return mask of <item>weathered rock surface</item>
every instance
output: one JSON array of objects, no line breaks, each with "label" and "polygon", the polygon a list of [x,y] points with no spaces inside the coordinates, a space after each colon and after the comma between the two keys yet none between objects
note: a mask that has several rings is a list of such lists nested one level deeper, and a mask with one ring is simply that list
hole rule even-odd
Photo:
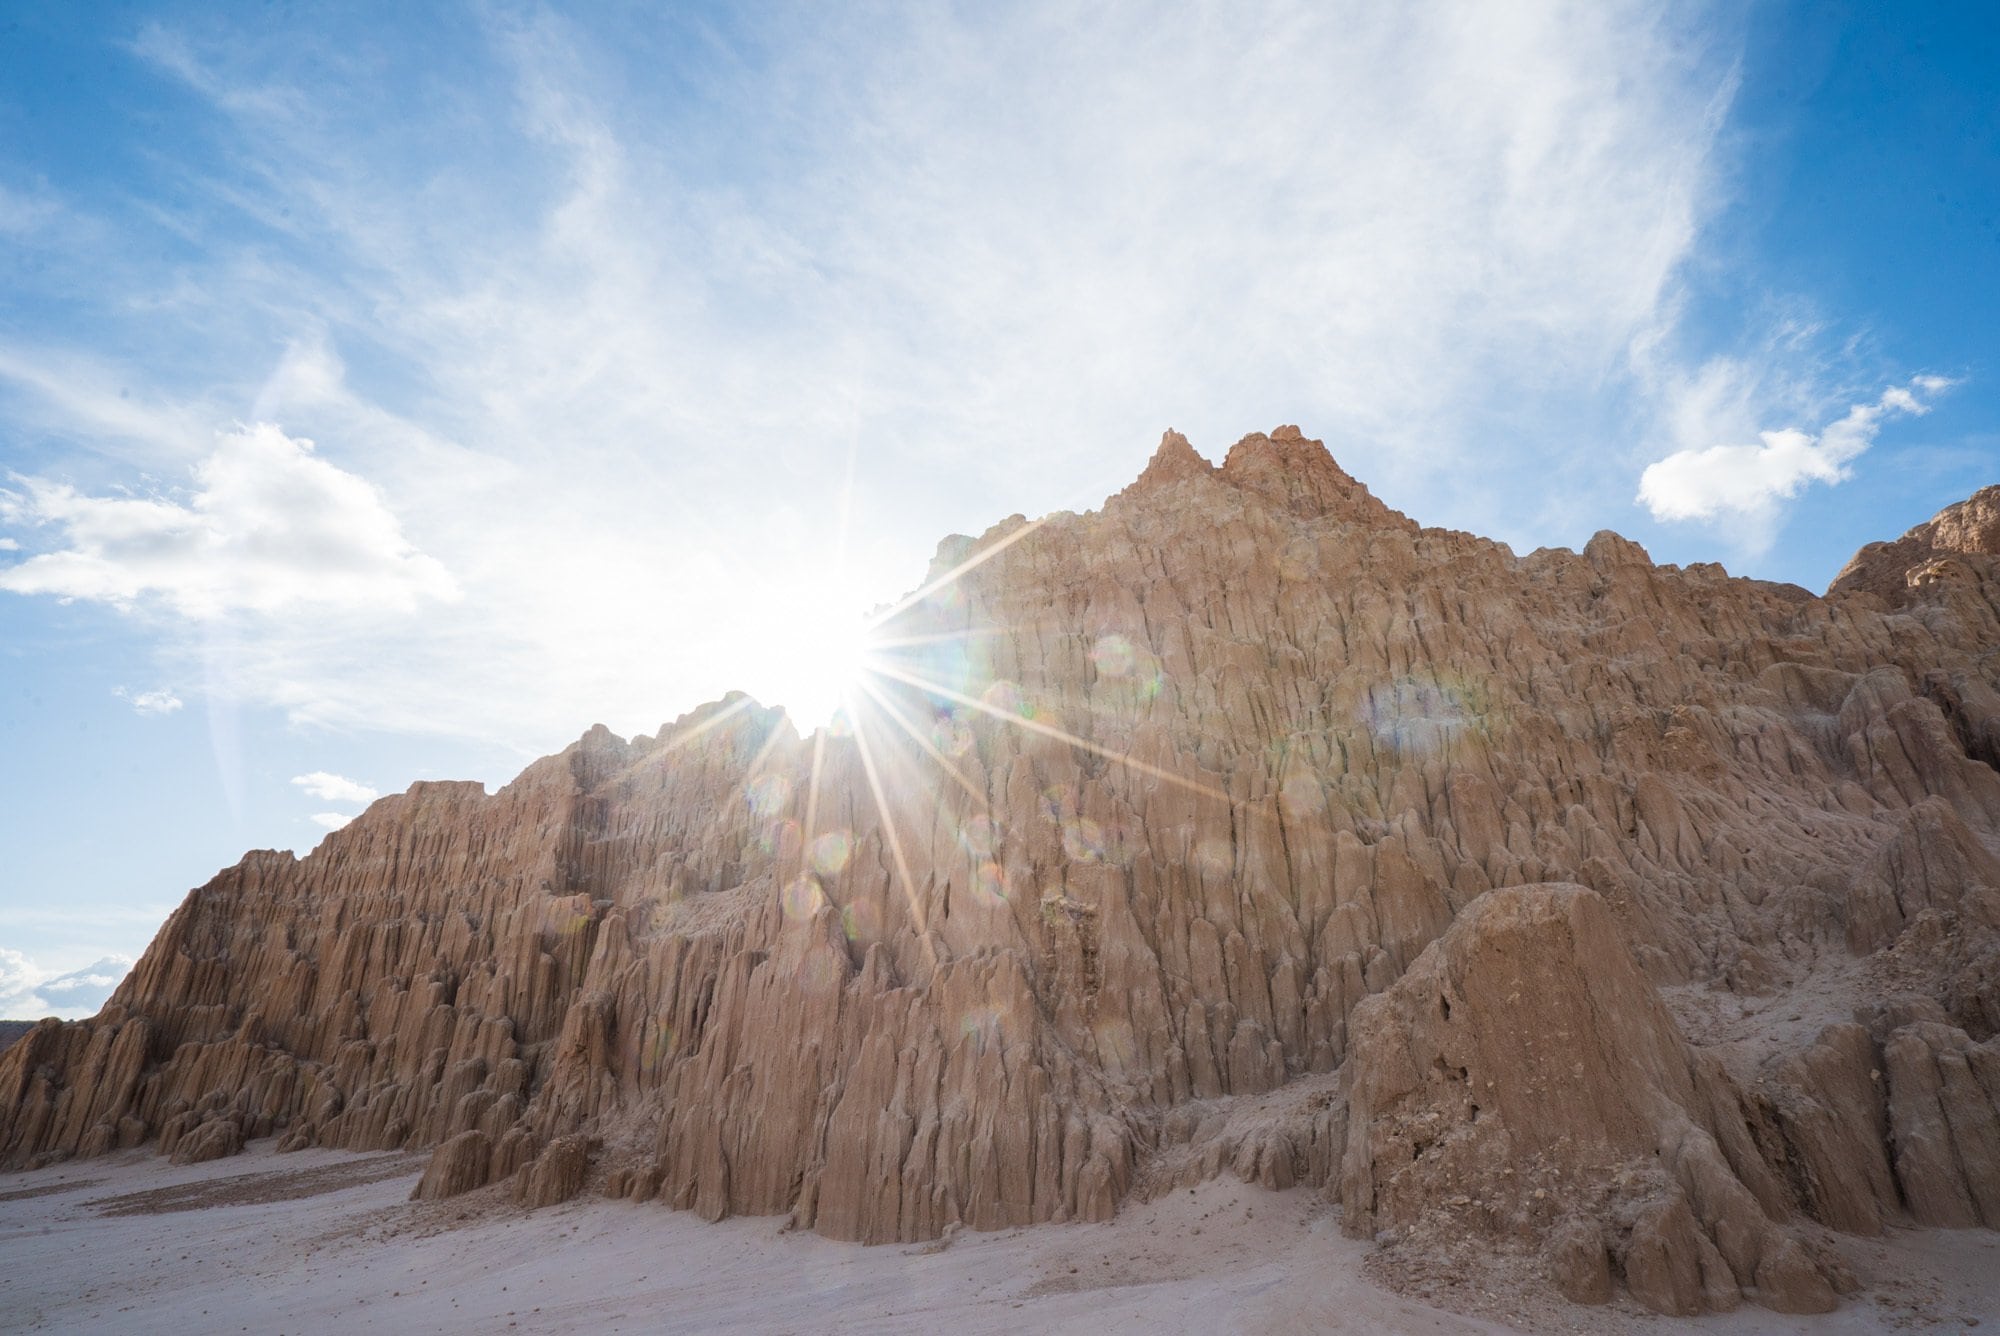
[{"label": "weathered rock surface", "polygon": [[589,1165],[589,1138],[572,1135],[556,1138],[518,1175],[516,1195],[520,1203],[531,1208],[556,1204],[571,1199],[580,1193],[587,1177]]},{"label": "weathered rock surface", "polygon": [[485,1132],[470,1128],[450,1138],[434,1152],[413,1194],[413,1200],[441,1200],[480,1188],[487,1183],[492,1161],[492,1142]]},{"label": "weathered rock surface", "polygon": [[1808,1246],[1812,1227],[1871,1232],[1900,1221],[1996,1224],[1996,1027],[2000,1027],[2000,598],[1994,490],[1858,557],[1828,595],[1659,565],[1617,535],[1527,555],[1393,513],[1294,427],[1243,439],[1215,466],[1171,432],[1145,474],[1096,513],[1010,521],[941,546],[931,584],[888,615],[848,727],[801,740],[782,716],[737,695],[629,742],[598,728],[500,790],[429,782],[381,801],[306,857],[256,852],[190,895],[98,1018],[36,1027],[0,1057],[0,1161],[23,1165],[139,1144],[198,1159],[274,1134],[288,1147],[436,1148],[423,1197],[500,1183],[525,1202],[557,1202],[587,1186],[705,1214],[781,1213],[833,1237],[883,1242],[1113,1213],[1123,1199],[1225,1171],[1271,1186],[1322,1185],[1355,1230],[1467,1231],[1539,1257],[1566,1293],[1592,1302],[1613,1279],[1660,1311],[1827,1308],[1849,1281]]},{"label": "weathered rock surface", "polygon": [[[1383,1227],[1559,1236],[1580,1221],[1597,1220],[1614,1230],[1625,1277],[1635,1296],[1660,1312],[1681,1315],[1735,1307],[1745,1292],[1781,1312],[1820,1312],[1835,1306],[1832,1288],[1778,1225],[1788,1214],[1787,1194],[1745,1135],[1737,1096],[1719,1065],[1703,1061],[1686,1043],[1658,994],[1624,946],[1601,896],[1578,885],[1504,887],[1481,895],[1390,989],[1361,1003],[1350,1020],[1349,1119],[1340,1190],[1346,1229],[1364,1237]],[[1573,1255],[1576,1245],[1556,1236],[1556,1251]]]},{"label": "weathered rock surface", "polygon": [[1596,1221],[1572,1216],[1550,1232],[1547,1248],[1551,1280],[1560,1293],[1575,1303],[1593,1305],[1609,1302],[1615,1292],[1602,1231]]},{"label": "weathered rock surface", "polygon": [[1992,574],[1991,558],[2000,557],[2000,485],[1984,488],[1912,529],[1898,539],[1865,545],[1836,577],[1830,592],[1871,591],[1893,602],[1900,602],[1906,591],[1948,581],[1976,584]]}]

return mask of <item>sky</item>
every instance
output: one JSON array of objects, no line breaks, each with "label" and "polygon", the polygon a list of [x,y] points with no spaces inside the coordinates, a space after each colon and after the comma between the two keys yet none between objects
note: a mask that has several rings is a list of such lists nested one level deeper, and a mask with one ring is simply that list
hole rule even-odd
[{"label": "sky", "polygon": [[2000,478],[2000,20],[1984,5],[1319,4],[669,5],[189,5],[168,2],[0,10],[0,1015],[87,1014],[186,892],[253,847],[307,849],[374,798],[426,777],[503,782],[596,723],[643,733],[737,687],[812,719],[826,703],[814,666],[860,615],[919,584],[939,540],[1021,514],[1090,509],[1137,474],[1169,426],[1216,459],[1241,435],[1295,422],[1396,508],[1530,551],[1617,529],[1654,556],[1823,589],[1851,553]]}]

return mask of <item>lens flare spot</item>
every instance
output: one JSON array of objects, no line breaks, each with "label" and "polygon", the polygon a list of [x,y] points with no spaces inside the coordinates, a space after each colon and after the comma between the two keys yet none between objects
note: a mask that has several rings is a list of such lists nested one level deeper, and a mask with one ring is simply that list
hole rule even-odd
[{"label": "lens flare spot", "polygon": [[979,903],[992,907],[1006,904],[1009,900],[1007,881],[1004,871],[997,863],[987,861],[978,865],[974,871],[973,889],[975,898]]},{"label": "lens flare spot", "polygon": [[841,920],[843,932],[850,941],[858,943],[880,940],[880,917],[870,902],[857,900],[841,910]]},{"label": "lens flare spot", "polygon": [[1127,678],[1133,674],[1137,660],[1137,655],[1130,641],[1122,635],[1111,634],[1100,637],[1091,651],[1090,659],[1099,674],[1113,678]]},{"label": "lens flare spot", "polygon": [[565,909],[555,911],[548,915],[546,921],[548,930],[557,936],[573,936],[586,930],[593,922],[592,915],[586,912]]},{"label": "lens flare spot", "polygon": [[927,606],[935,610],[945,612],[957,612],[964,608],[966,601],[964,589],[958,581],[953,580],[938,587],[926,595],[923,601]]},{"label": "lens flare spot", "polygon": [[1007,678],[992,682],[981,695],[981,702],[995,710],[1027,719],[1035,719],[1037,711],[1018,684]]},{"label": "lens flare spot", "polygon": [[843,830],[823,834],[813,840],[808,849],[808,860],[813,870],[822,878],[831,878],[837,876],[849,862],[852,854],[852,846],[850,834]]},{"label": "lens flare spot", "polygon": [[931,729],[931,741],[940,753],[948,757],[955,758],[964,756],[974,745],[974,735],[968,724],[954,712],[937,715],[933,721]]},{"label": "lens flare spot", "polygon": [[781,892],[781,906],[786,917],[796,921],[810,920],[827,901],[818,880],[808,873],[802,873],[785,885]]},{"label": "lens flare spot", "polygon": [[791,782],[782,775],[767,775],[755,781],[746,787],[745,793],[746,801],[752,814],[757,818],[767,820],[777,816],[786,810],[791,798],[792,788]]},{"label": "lens flare spot", "polygon": [[990,817],[983,815],[972,815],[959,826],[958,841],[962,850],[975,859],[986,859],[991,857],[999,845],[998,829]]},{"label": "lens flare spot", "polygon": [[1471,731],[1486,732],[1489,725],[1489,700],[1485,690],[1458,680],[1429,681],[1408,677],[1373,687],[1359,709],[1360,720],[1379,742],[1407,755],[1439,751],[1460,735]]},{"label": "lens flare spot", "polygon": [[1105,852],[1105,842],[1103,832],[1096,822],[1080,818],[1062,823],[1062,834],[1065,853],[1072,861],[1090,863],[1103,861]]},{"label": "lens flare spot", "polygon": [[796,820],[786,819],[781,821],[768,822],[759,831],[755,840],[756,847],[765,855],[777,857],[796,852],[799,846],[801,827]]}]

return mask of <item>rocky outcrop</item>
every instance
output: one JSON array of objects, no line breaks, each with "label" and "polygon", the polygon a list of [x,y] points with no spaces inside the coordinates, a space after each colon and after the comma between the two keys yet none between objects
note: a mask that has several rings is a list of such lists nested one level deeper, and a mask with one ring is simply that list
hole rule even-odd
[{"label": "rocky outcrop", "polygon": [[2000,1015],[1998,614],[1978,521],[1934,524],[1964,577],[1806,591],[1658,564],[1616,534],[1528,555],[1394,513],[1294,427],[1244,438],[1213,466],[1171,432],[1141,478],[1092,514],[1019,518],[944,544],[923,590],[888,612],[845,727],[801,739],[782,715],[735,695],[630,741],[598,728],[501,789],[429,783],[380,801],[304,859],[257,852],[190,895],[98,1018],[38,1027],[0,1058],[0,1160],[21,1165],[145,1143],[190,1158],[276,1135],[283,1146],[433,1149],[424,1197],[493,1186],[533,1203],[593,1190],[699,1212],[781,1214],[832,1237],[884,1242],[1111,1214],[1122,1200],[1221,1172],[1337,1194],[1352,1228],[1419,1240],[1441,1221],[1525,1253],[1581,1301],[1616,1283],[1661,1311],[1824,1307],[1846,1279],[1809,1247],[1811,1225],[1867,1232],[1910,1219],[1991,1224],[1991,1046]]},{"label": "rocky outcrop", "polygon": [[470,1129],[455,1135],[436,1149],[413,1192],[413,1199],[429,1201],[445,1199],[483,1187],[487,1183],[493,1156],[491,1139],[482,1130]]},{"label": "rocky outcrop", "polygon": [[1897,1030],[1884,1047],[1895,1168],[1912,1215],[1919,1223],[1952,1227],[1979,1225],[2000,1229],[2000,1037],[1973,1045],[1961,1029],[1921,1021]]},{"label": "rocky outcrop", "polygon": [[1897,603],[1911,590],[1932,590],[1947,584],[1975,587],[1992,574],[1991,558],[2000,557],[2000,485],[1984,488],[1892,541],[1871,543],[1863,547],[1835,578],[1830,593],[1870,592]]},{"label": "rocky outcrop", "polygon": [[590,1146],[588,1138],[573,1135],[556,1138],[517,1176],[516,1198],[522,1205],[532,1208],[557,1204],[577,1196],[582,1190],[588,1173]]},{"label": "rocky outcrop", "polygon": [[1699,1060],[1625,946],[1601,897],[1581,886],[1499,888],[1478,898],[1389,990],[1362,1003],[1352,1017],[1348,1077],[1350,1126],[1340,1184],[1346,1230],[1365,1237],[1383,1228],[1522,1235],[1548,1243],[1568,1281],[1587,1294],[1599,1290],[1581,1237],[1610,1238],[1633,1296],[1659,1311],[1679,1315],[1736,1307],[1745,1293],[1782,1312],[1828,1312],[1836,1303],[1831,1285],[1783,1228],[1787,1196],[1744,1137],[1734,1091],[1719,1066]]}]

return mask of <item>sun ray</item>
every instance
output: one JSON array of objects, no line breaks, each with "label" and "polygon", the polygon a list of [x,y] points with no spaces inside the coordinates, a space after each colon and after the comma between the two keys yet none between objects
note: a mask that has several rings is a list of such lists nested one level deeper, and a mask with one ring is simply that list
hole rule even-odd
[{"label": "sun ray", "polygon": [[748,695],[739,694],[736,699],[708,718],[686,728],[662,744],[662,750],[665,754],[682,748],[749,706],[754,702]]},{"label": "sun ray", "polygon": [[870,637],[867,643],[868,650],[912,648],[930,644],[945,643],[967,639],[999,636],[1010,628],[996,626],[896,637]]},{"label": "sun ray", "polygon": [[902,846],[863,727],[857,722],[853,734],[867,780],[883,823],[883,828],[897,872],[900,876],[914,925],[934,965],[936,961],[935,949],[929,944],[927,923]]},{"label": "sun ray", "polygon": [[[754,781],[758,771],[783,739],[783,729],[773,726],[768,731],[765,739],[743,770],[746,787]],[[719,806],[711,815],[709,829],[717,831],[725,830],[734,815],[725,807]]]},{"label": "sun ray", "polygon": [[870,629],[880,627],[896,616],[999,554],[1037,530],[1049,517],[1045,516],[1032,521],[995,543],[979,551],[942,575],[922,586],[893,605],[869,618],[868,625]]},{"label": "sun ray", "polygon": [[971,783],[930,739],[926,738],[882,690],[864,679],[859,685],[876,703],[920,748],[976,802],[983,807],[990,806],[988,796]]},{"label": "sun ray", "polygon": [[809,776],[807,803],[801,843],[801,857],[810,846],[817,833],[817,820],[820,786],[823,769],[827,730],[819,729],[814,731],[812,760]]},{"label": "sun ray", "polygon": [[1131,768],[1182,788],[1235,805],[1237,801],[1225,792],[1132,757],[1129,753],[1116,752],[1049,724],[1023,717],[937,683],[933,683],[885,665],[876,665],[874,671],[1022,728],[1126,765]]}]

